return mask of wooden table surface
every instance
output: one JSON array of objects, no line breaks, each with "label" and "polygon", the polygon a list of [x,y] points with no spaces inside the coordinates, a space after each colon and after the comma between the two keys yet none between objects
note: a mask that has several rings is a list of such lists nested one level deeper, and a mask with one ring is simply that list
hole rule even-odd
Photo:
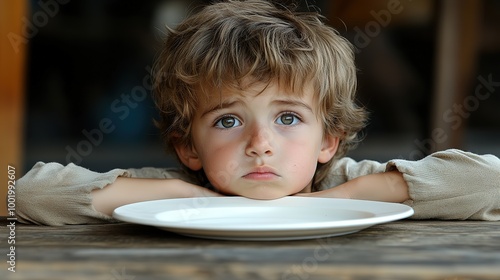
[{"label": "wooden table surface", "polygon": [[[405,220],[374,226],[356,233],[342,236],[296,241],[271,241],[253,242],[208,240],[181,236],[152,227],[129,224],[82,225],[58,227],[51,227],[17,224],[13,232],[7,227],[8,223],[4,217],[1,222],[1,245],[3,258],[0,279],[96,279],[119,280],[166,279],[332,279],[442,279],[449,280],[472,279],[500,279],[500,222],[468,221],[419,221]],[[14,235],[15,241],[15,272],[9,272],[8,256],[10,248],[7,237]]]}]

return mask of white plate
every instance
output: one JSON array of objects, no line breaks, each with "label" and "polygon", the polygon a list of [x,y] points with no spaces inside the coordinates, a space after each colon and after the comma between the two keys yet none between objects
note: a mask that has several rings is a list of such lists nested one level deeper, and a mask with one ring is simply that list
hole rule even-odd
[{"label": "white plate", "polygon": [[403,219],[412,215],[414,211],[411,207],[401,204],[359,200],[327,198],[293,197],[286,197],[274,200],[254,200],[241,197],[203,197],[199,198],[169,199],[142,202],[122,206],[114,210],[113,216],[117,219],[122,221],[158,227],[162,229],[184,235],[204,238],[232,240],[288,240],[318,238],[352,233],[377,224]]}]

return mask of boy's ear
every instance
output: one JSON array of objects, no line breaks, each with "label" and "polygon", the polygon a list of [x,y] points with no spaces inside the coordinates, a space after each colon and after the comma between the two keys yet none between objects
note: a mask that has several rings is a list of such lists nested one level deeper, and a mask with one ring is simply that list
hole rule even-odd
[{"label": "boy's ear", "polygon": [[321,163],[325,163],[332,159],[334,156],[338,148],[340,139],[338,137],[330,135],[326,135],[324,139],[322,145],[320,153],[318,157],[318,162]]},{"label": "boy's ear", "polygon": [[195,148],[191,145],[177,144],[178,145],[174,145],[174,147],[179,158],[183,164],[189,168],[194,171],[198,171],[202,168],[202,164],[200,159],[197,153]]}]

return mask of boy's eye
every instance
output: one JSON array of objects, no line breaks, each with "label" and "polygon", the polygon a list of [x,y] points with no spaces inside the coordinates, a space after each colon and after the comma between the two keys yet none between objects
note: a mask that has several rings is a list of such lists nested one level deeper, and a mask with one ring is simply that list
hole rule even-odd
[{"label": "boy's eye", "polygon": [[297,124],[300,120],[295,114],[289,113],[285,113],[281,115],[280,115],[276,121],[278,124],[285,125],[293,125]]},{"label": "boy's eye", "polygon": [[222,117],[216,122],[215,127],[222,128],[231,128],[236,127],[241,125],[241,122],[236,118],[232,116],[225,116],[223,117]]}]

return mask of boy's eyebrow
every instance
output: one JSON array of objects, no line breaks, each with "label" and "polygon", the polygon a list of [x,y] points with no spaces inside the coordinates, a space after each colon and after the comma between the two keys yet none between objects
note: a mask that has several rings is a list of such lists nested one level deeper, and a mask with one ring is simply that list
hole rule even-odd
[{"label": "boy's eyebrow", "polygon": [[312,108],[310,106],[303,102],[299,100],[289,99],[283,99],[281,100],[275,100],[271,103],[279,104],[277,105],[294,106],[302,107],[304,108],[312,113],[314,112]]},{"label": "boy's eyebrow", "polygon": [[[310,106],[303,102],[299,100],[289,99],[277,99],[279,100],[274,100],[270,103],[277,105],[286,106],[292,106],[301,107],[311,112],[312,113],[314,112],[312,108]],[[223,109],[230,108],[237,105],[238,104],[243,102],[239,100],[226,100],[228,101],[223,101],[214,105],[210,107],[201,114],[202,117],[215,111]]]},{"label": "boy's eyebrow", "polygon": [[230,100],[226,101],[222,101],[210,107],[201,114],[202,117],[214,111],[218,110],[232,107],[239,103],[241,103],[241,101],[237,100]]}]

